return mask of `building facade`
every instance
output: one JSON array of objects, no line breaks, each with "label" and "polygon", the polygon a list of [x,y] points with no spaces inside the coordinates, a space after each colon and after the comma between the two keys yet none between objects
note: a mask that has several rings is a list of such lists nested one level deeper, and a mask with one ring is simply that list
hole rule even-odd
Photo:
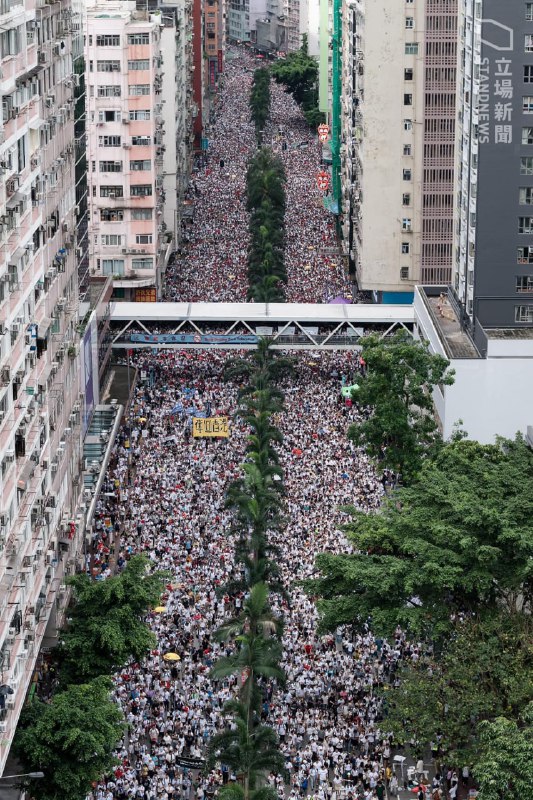
[{"label": "building facade", "polygon": [[78,281],[76,258],[74,154],[74,94],[76,79],[73,61],[82,33],[80,16],[67,0],[52,4],[39,0],[1,3],[0,51],[2,114],[0,129],[0,433],[0,664],[2,682],[12,690],[0,703],[0,771],[4,766],[44,634],[60,620],[65,597],[61,587],[64,574],[74,570],[76,556],[81,546],[77,518],[80,499],[82,398],[80,394],[79,353]]},{"label": "building facade", "polygon": [[466,112],[462,120],[459,172],[462,176],[462,202],[459,207],[460,223],[457,235],[453,286],[475,340],[482,352],[487,349],[486,330],[495,328],[519,331],[533,327],[533,216],[529,216],[533,196],[533,3],[510,0],[504,4],[491,0],[485,0],[482,4],[462,0],[461,11],[465,31],[464,54],[465,70],[460,88]]},{"label": "building facade", "polygon": [[424,77],[425,3],[401,3],[391,0],[378,4],[355,0],[346,5],[342,18],[341,177],[342,195],[340,212],[345,251],[349,258],[360,288],[374,291],[376,300],[403,300],[420,278],[422,223],[424,122]]},{"label": "building facade", "polygon": [[114,276],[114,298],[130,300],[152,299],[161,295],[163,276],[170,250],[170,243],[162,221],[165,196],[163,181],[164,150],[165,146],[162,87],[161,12],[137,11],[135,3],[117,1],[90,6],[87,13],[86,58],[87,66],[87,150],[89,222],[88,226],[89,256],[92,275]]},{"label": "building facade", "polygon": [[184,198],[192,168],[193,128],[192,67],[192,0],[181,0],[175,5],[160,6],[163,26],[161,30],[162,86],[162,95],[165,100],[162,111],[166,135],[161,150],[163,154],[163,189],[166,197],[161,216],[165,233],[172,232],[172,244],[178,244],[180,240],[183,205]]}]

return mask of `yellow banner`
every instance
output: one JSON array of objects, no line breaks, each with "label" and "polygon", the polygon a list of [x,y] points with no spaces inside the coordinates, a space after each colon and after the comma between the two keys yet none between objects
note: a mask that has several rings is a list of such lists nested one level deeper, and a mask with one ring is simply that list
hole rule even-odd
[{"label": "yellow banner", "polygon": [[228,416],[220,417],[199,418],[193,417],[192,423],[193,433],[193,437],[229,437]]}]

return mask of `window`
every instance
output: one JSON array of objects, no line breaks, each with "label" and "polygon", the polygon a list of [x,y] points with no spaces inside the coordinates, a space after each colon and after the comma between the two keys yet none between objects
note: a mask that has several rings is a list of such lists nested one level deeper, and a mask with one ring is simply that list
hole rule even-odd
[{"label": "window", "polygon": [[412,81],[414,72],[412,68],[407,68],[405,69],[404,70],[404,80],[408,81]]},{"label": "window", "polygon": [[518,220],[518,234],[533,234],[533,217],[520,217]]},{"label": "window", "polygon": [[149,59],[138,59],[134,60],[128,60],[128,70],[136,71],[143,70],[150,70],[150,63]]},{"label": "window", "polygon": [[405,28],[408,29],[414,29],[414,18],[412,17],[406,17],[405,22]]},{"label": "window", "polygon": [[519,191],[519,201],[521,205],[533,205],[533,187],[521,187]]},{"label": "window", "polygon": [[402,196],[402,205],[405,206],[410,206],[411,200],[411,195],[408,193],[404,193]]},{"label": "window", "polygon": [[100,220],[107,222],[122,222],[124,219],[124,211],[121,209],[100,209]]},{"label": "window", "polygon": [[101,244],[104,246],[121,246],[123,238],[121,234],[103,234],[101,237]]},{"label": "window", "polygon": [[137,234],[135,238],[136,242],[136,244],[152,244],[153,239],[152,234]]},{"label": "window", "polygon": [[105,86],[101,85],[96,88],[98,88],[98,97],[121,97],[121,86]]},{"label": "window", "polygon": [[410,243],[406,242],[402,242],[401,249],[402,254],[409,254],[410,252]]},{"label": "window", "polygon": [[[96,35],[96,45],[106,47],[116,47],[120,46],[120,35]],[[92,44],[92,42],[89,43]]]},{"label": "window", "polygon": [[116,60],[97,60],[97,72],[120,72],[120,61]]},{"label": "window", "polygon": [[525,65],[524,68],[524,83],[533,83],[533,65]]},{"label": "window", "polygon": [[405,43],[405,54],[408,55],[418,55],[418,43]]},{"label": "window", "polygon": [[152,185],[135,185],[131,187],[131,196],[138,197],[143,197],[152,196],[153,192],[153,188]]},{"label": "window", "polygon": [[151,160],[131,160],[130,163],[130,171],[146,171],[151,169]]},{"label": "window", "polygon": [[146,209],[133,209],[131,213],[131,220],[148,220],[152,219],[153,215],[153,210],[150,208]]},{"label": "window", "polygon": [[122,161],[99,161],[99,171],[108,173],[109,172],[122,172]]},{"label": "window", "polygon": [[533,52],[533,35],[529,34],[526,34],[524,38],[525,46],[524,45],[525,52]]},{"label": "window", "polygon": [[412,152],[412,149],[410,144],[407,144],[403,146],[403,155],[406,156],[411,156]]},{"label": "window", "polygon": [[406,93],[408,94],[404,94],[404,101],[403,99],[404,106],[411,106],[412,104],[412,98],[413,96],[414,95]]},{"label": "window", "polygon": [[533,305],[520,305],[515,307],[515,322],[533,324]]},{"label": "window", "polygon": [[533,276],[517,276],[516,281],[516,292],[527,293],[533,293]]},{"label": "window", "polygon": [[129,92],[130,96],[135,96],[150,95],[150,84],[135,84],[129,86]]},{"label": "window", "polygon": [[412,120],[410,119],[404,119],[403,124],[404,130],[407,131],[411,131],[412,129]]},{"label": "window", "polygon": [[407,231],[411,231],[412,224],[412,220],[409,218],[403,218],[402,221],[402,230]]},{"label": "window", "polygon": [[132,145],[144,146],[148,146],[151,145],[151,137],[149,136],[132,136],[132,137],[131,141]]},{"label": "window", "polygon": [[124,276],[124,259],[102,259],[102,269],[103,275],[115,275]]},{"label": "window", "polygon": [[400,279],[403,280],[409,280],[409,267],[405,266],[400,268]]},{"label": "window", "polygon": [[130,121],[150,121],[150,110],[134,110],[129,112],[129,117]]},{"label": "window", "polygon": [[105,135],[103,136],[99,136],[99,146],[104,147],[121,147],[121,135]]},{"label": "window", "polygon": [[124,195],[122,186],[106,186],[102,185],[100,188],[100,197],[108,197],[112,198],[115,197],[122,198]]},{"label": "window", "polygon": [[120,122],[121,118],[120,111],[110,110],[99,111],[99,122]]},{"label": "window", "polygon": [[128,45],[144,45],[149,44],[149,33],[137,33],[128,35]]},{"label": "window", "polygon": [[525,12],[525,17],[526,21],[533,21],[533,2],[526,2],[525,7],[526,5]]},{"label": "window", "polygon": [[521,157],[520,174],[525,175],[533,175],[533,157]]},{"label": "window", "polygon": [[533,113],[533,96],[523,96],[522,101],[522,109],[524,113]]},{"label": "window", "polygon": [[132,270],[153,269],[153,258],[132,258]]},{"label": "window", "polygon": [[533,246],[526,246],[522,247],[517,247],[517,263],[522,265],[527,264],[533,264]]},{"label": "window", "polygon": [[411,179],[411,170],[409,169],[403,169],[403,180],[406,181],[410,181]]},{"label": "window", "polygon": [[522,130],[522,145],[533,145],[533,127],[523,127]]}]

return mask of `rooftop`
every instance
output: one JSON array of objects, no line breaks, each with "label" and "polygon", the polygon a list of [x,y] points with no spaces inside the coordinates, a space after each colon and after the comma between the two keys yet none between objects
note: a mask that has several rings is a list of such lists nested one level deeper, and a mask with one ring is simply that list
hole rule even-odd
[{"label": "rooftop", "polygon": [[504,339],[525,340],[529,340],[533,339],[533,327],[526,327],[522,328],[505,328],[483,329],[488,339]]},{"label": "rooftop", "polygon": [[465,359],[480,358],[480,354],[471,338],[461,325],[456,311],[445,291],[433,290],[433,287],[419,287],[421,295],[429,311],[433,322],[439,334],[449,358]]}]

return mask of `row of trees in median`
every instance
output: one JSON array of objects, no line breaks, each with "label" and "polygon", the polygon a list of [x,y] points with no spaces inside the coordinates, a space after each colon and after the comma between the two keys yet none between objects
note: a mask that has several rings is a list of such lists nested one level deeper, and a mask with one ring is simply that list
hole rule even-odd
[{"label": "row of trees in median", "polygon": [[414,742],[414,750],[420,754],[430,742],[438,743],[438,762],[459,767],[470,765],[483,800],[504,800],[529,794],[533,755],[533,453],[522,437],[485,444],[467,440],[460,432],[447,443],[442,440],[433,416],[432,391],[435,386],[454,382],[445,360],[430,354],[426,346],[403,333],[389,339],[373,337],[363,340],[362,356],[367,367],[354,398],[374,411],[350,430],[350,437],[373,457],[377,467],[393,470],[400,478],[378,512],[368,514],[349,509],[352,518],[345,528],[354,548],[351,555],[320,554],[317,559],[320,577],[307,583],[307,590],[318,598],[322,632],[346,623],[361,628],[368,622],[377,637],[391,636],[398,625],[422,645],[419,663],[405,664],[399,689],[387,693],[388,723],[400,743]]},{"label": "row of trees in median", "polygon": [[227,765],[238,778],[238,782],[229,784],[219,790],[220,800],[277,800],[277,791],[267,783],[268,774],[282,772],[284,763],[275,731],[260,720],[261,706],[268,682],[284,685],[285,675],[281,668],[283,620],[273,612],[270,600],[272,593],[282,592],[276,560],[277,551],[269,539],[269,533],[280,531],[283,525],[282,511],[284,484],[276,448],[282,435],[271,419],[283,410],[283,394],[277,387],[280,379],[290,368],[290,363],[284,358],[275,358],[266,341],[262,340],[249,360],[230,361],[226,369],[226,379],[244,381],[239,397],[239,414],[249,429],[242,477],[230,485],[227,492],[227,506],[234,511],[235,573],[225,591],[243,593],[245,598],[241,613],[225,621],[215,638],[231,645],[232,651],[218,660],[210,672],[213,680],[236,676],[237,689],[235,698],[226,704],[224,711],[228,718],[228,727],[210,740],[208,762],[211,767],[218,761]]}]

